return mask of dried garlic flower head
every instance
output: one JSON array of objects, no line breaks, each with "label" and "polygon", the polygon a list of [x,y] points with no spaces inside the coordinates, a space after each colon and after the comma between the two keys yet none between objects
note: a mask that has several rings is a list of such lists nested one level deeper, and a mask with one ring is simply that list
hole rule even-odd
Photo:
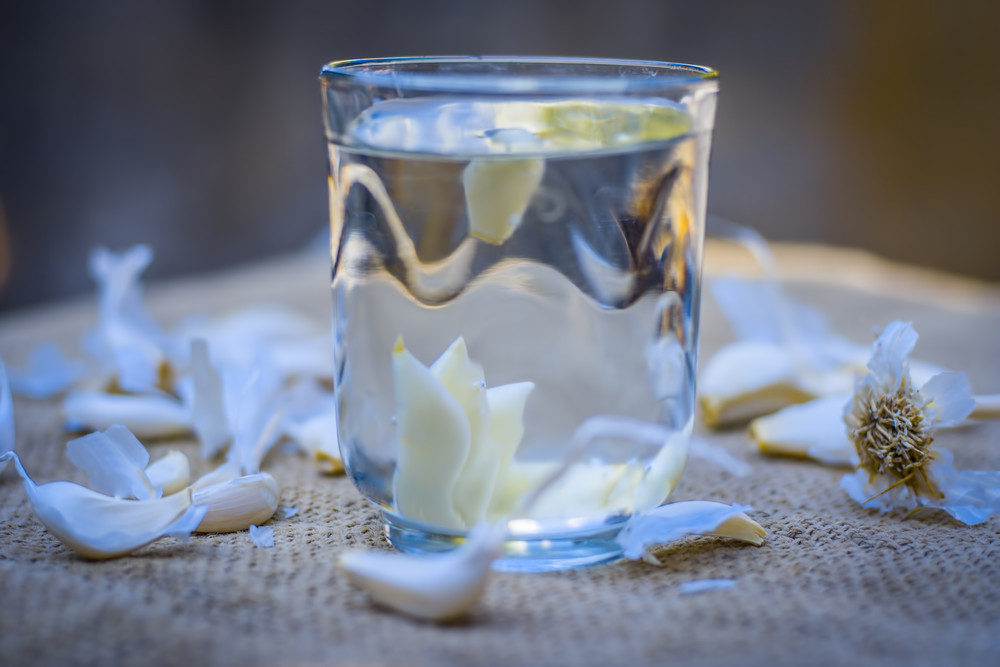
[{"label": "dried garlic flower head", "polygon": [[874,344],[868,374],[858,382],[853,398],[846,405],[844,415],[847,435],[856,449],[858,460],[857,470],[841,479],[841,487],[864,507],[884,511],[899,509],[914,511],[925,508],[940,508],[966,524],[980,523],[1000,510],[1000,471],[958,471],[954,467],[948,450],[932,447],[935,428],[954,424],[968,417],[976,406],[967,378],[963,373],[940,372],[918,388],[911,378],[907,357],[915,346],[917,334],[910,323],[895,321],[887,326]]},{"label": "dried garlic flower head", "polygon": [[871,383],[861,383],[845,416],[849,439],[855,446],[859,459],[859,466],[871,475],[890,475],[916,492],[937,496],[942,495],[927,474],[927,466],[935,458],[931,446],[933,440],[928,400],[912,384],[908,377],[903,377],[898,387],[890,388],[887,393],[879,393],[885,387],[873,387]]}]

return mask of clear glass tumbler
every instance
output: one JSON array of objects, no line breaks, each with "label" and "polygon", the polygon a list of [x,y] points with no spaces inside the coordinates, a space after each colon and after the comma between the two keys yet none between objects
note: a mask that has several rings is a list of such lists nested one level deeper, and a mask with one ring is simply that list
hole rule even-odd
[{"label": "clear glass tumbler", "polygon": [[519,570],[562,569],[611,560],[621,555],[614,538],[629,516],[663,502],[683,470],[693,415],[702,247],[710,140],[718,76],[709,68],[660,62],[529,57],[421,57],[333,62],[321,71],[328,148],[338,436],[346,470],[361,493],[381,509],[387,537],[399,550],[430,551],[452,548],[479,521],[506,521],[509,534],[499,568]]}]

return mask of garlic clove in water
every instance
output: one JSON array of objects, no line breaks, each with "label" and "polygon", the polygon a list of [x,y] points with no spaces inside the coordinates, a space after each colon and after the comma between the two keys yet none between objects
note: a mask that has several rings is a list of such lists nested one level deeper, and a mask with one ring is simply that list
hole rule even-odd
[{"label": "garlic clove in water", "polygon": [[515,160],[473,159],[463,171],[462,179],[467,207],[470,235],[497,246],[507,240],[519,226],[531,200],[543,177],[545,164],[541,158]]},{"label": "garlic clove in water", "polygon": [[781,409],[769,415],[755,419],[749,425],[749,435],[762,453],[812,459],[831,465],[856,465],[858,459],[854,447],[847,436],[842,414],[851,396],[844,394],[837,394]]},{"label": "garlic clove in water", "polygon": [[762,544],[766,535],[765,530],[745,513],[753,508],[736,504],[730,505],[713,501],[684,501],[664,505],[632,517],[616,538],[626,558],[633,560],[643,559],[653,564],[662,564],[649,550],[685,537],[695,535],[709,535],[734,539],[757,545]]},{"label": "garlic clove in water", "polygon": [[430,370],[461,408],[468,423],[470,436],[468,452],[452,491],[452,500],[456,511],[467,527],[484,518],[495,483],[499,451],[487,439],[490,418],[484,372],[481,366],[470,359],[464,338],[458,337],[432,365]]},{"label": "garlic clove in water", "polygon": [[479,600],[487,583],[492,563],[500,552],[506,533],[505,525],[480,523],[473,527],[465,541],[457,549],[439,554],[411,554],[390,552],[354,551],[341,554],[338,560],[338,568],[352,584],[368,592],[376,603],[415,617],[435,621],[446,621],[467,613]]},{"label": "garlic clove in water", "polygon": [[398,511],[413,519],[434,525],[459,528],[465,525],[455,509],[452,494],[470,447],[471,429],[462,407],[428,368],[406,350],[400,337],[393,350],[392,363],[395,389],[399,451],[394,479],[394,495]]},{"label": "garlic clove in water", "polygon": [[7,452],[0,456],[0,463],[13,460],[36,516],[59,541],[83,557],[91,559],[104,559],[125,555],[164,536],[190,534],[202,519],[207,509],[193,505],[190,493],[179,493],[161,498],[145,500],[129,500],[117,499],[68,481],[59,481],[38,485],[28,476],[14,452]]}]

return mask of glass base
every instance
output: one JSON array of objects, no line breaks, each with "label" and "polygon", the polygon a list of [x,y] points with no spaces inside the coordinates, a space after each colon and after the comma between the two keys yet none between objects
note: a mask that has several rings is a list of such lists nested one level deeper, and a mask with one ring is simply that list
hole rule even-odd
[{"label": "glass base", "polygon": [[[542,572],[570,570],[615,561],[622,557],[622,550],[615,539],[628,517],[616,518],[611,521],[559,531],[520,531],[513,526],[520,523],[538,526],[537,522],[520,520],[511,522],[512,537],[504,543],[502,554],[493,564],[493,570],[508,572]],[[400,551],[412,553],[430,553],[451,550],[460,545],[463,539],[462,534],[434,531],[383,510],[384,533],[391,544]]]}]

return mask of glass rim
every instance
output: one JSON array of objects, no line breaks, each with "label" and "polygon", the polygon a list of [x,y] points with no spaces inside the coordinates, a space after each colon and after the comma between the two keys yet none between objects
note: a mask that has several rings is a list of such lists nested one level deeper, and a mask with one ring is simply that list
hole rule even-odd
[{"label": "glass rim", "polygon": [[[664,61],[547,56],[490,56],[444,55],[367,58],[332,61],[321,68],[320,77],[325,84],[341,81],[357,85],[398,88],[427,92],[496,94],[523,93],[558,93],[614,94],[694,88],[706,85],[717,85],[718,72],[710,67]],[[635,72],[613,76],[582,73],[567,73],[555,75],[516,73],[496,76],[481,72],[457,72],[437,73],[408,71],[392,67],[420,63],[464,63],[495,64],[514,63],[543,65],[598,66],[633,68]]]}]

